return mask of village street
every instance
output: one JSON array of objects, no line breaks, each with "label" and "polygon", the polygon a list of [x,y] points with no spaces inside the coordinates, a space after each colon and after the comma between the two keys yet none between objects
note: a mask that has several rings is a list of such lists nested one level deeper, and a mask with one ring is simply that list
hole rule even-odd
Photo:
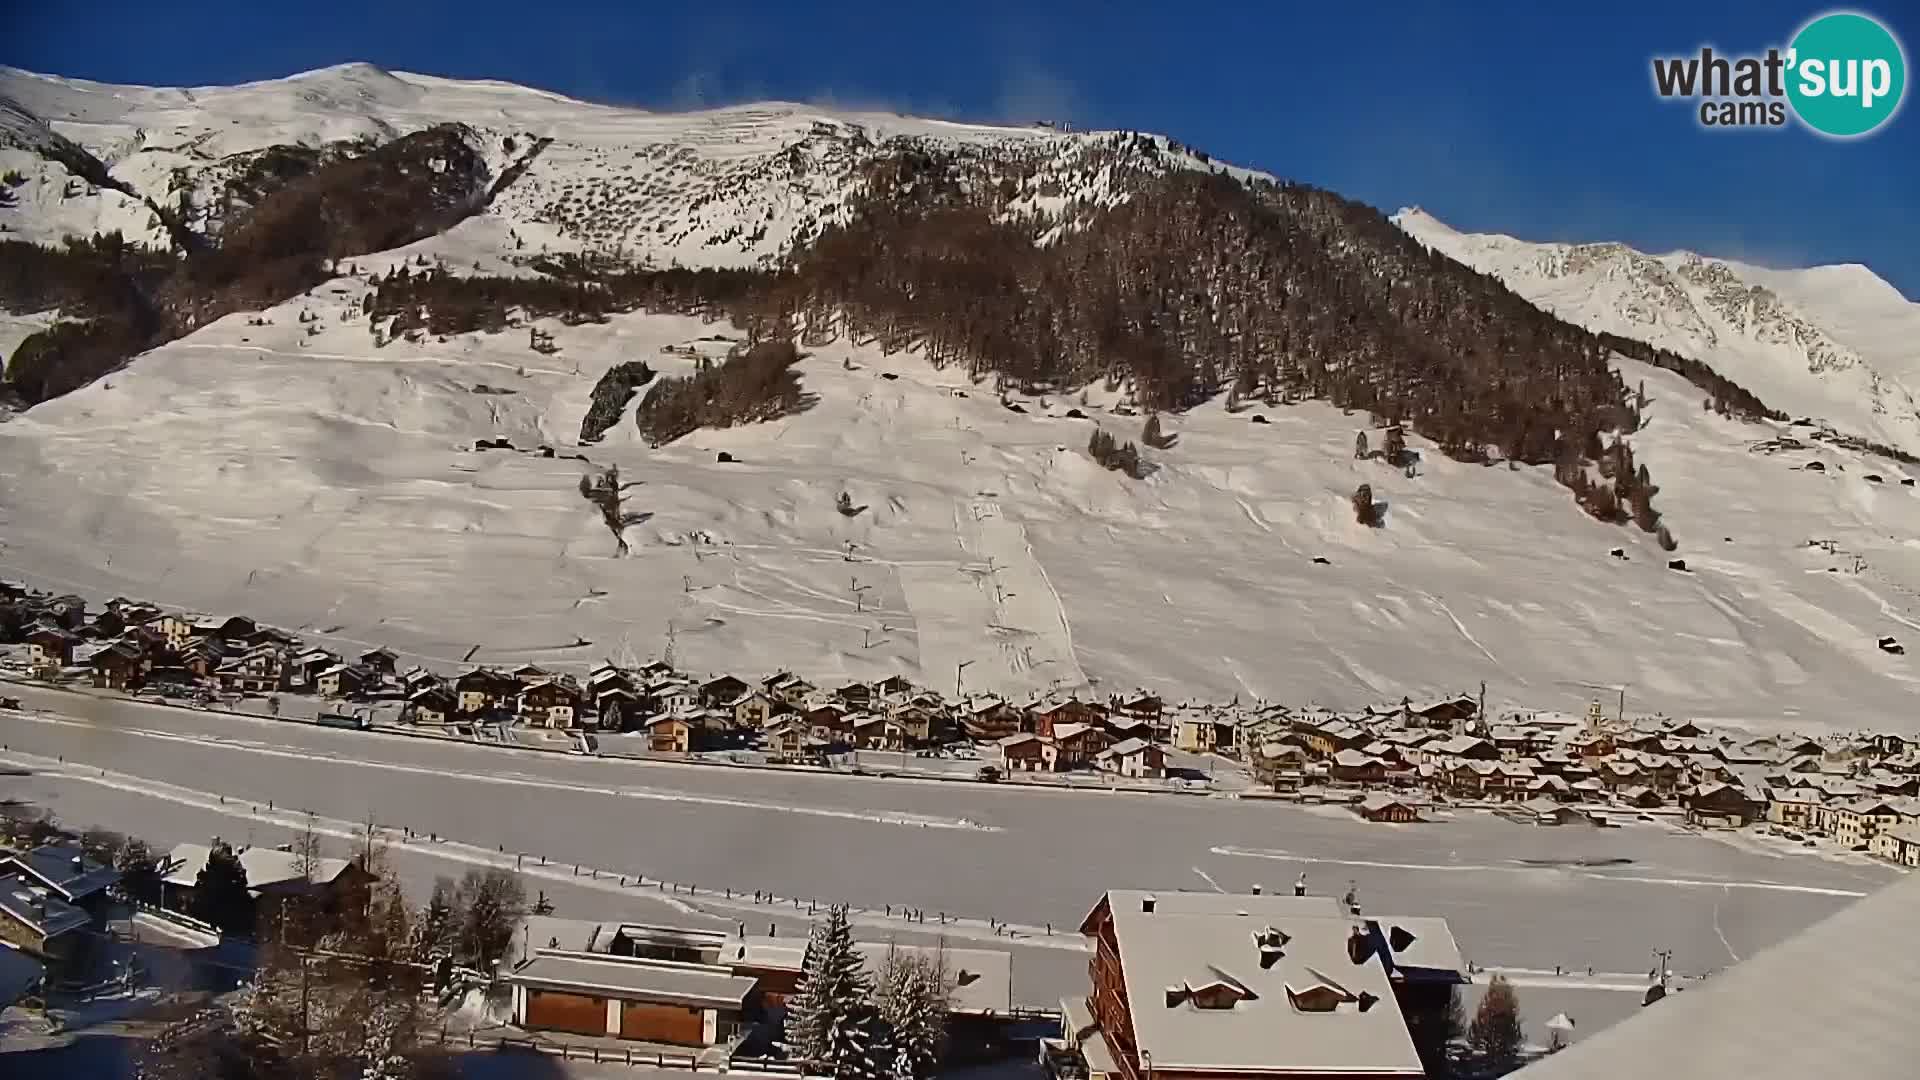
[{"label": "village street", "polygon": [[[1690,974],[1718,969],[1794,932],[1896,876],[1889,868],[1760,851],[1650,823],[1609,830],[1520,826],[1479,812],[1411,827],[1366,824],[1343,812],[1228,798],[1083,792],[617,761],[313,727],[20,689],[27,714],[0,714],[4,762],[36,774],[0,777],[0,797],[46,805],[72,827],[100,824],[166,844],[210,835],[280,844],[308,808],[344,834],[370,814],[383,825],[441,839],[402,846],[400,864],[411,885],[525,852],[530,889],[545,889],[574,918],[685,919],[690,908],[722,920],[784,921],[798,933],[808,899],[849,901],[871,912],[864,933],[910,932],[887,908],[924,908],[911,933],[939,934],[938,912],[965,917],[943,932],[1019,946],[1020,962],[1046,992],[1070,989],[1085,967],[1072,930],[1103,889],[1289,889],[1303,871],[1313,892],[1344,893],[1352,881],[1367,912],[1444,915],[1474,964],[1535,970],[1536,998],[1548,994],[1555,971],[1646,972],[1653,948],[1674,949],[1674,970]],[[636,890],[608,879],[635,875],[674,885]],[[1576,997],[1622,999],[1631,994],[1582,991]],[[780,896],[777,904],[755,904],[756,889]],[[1011,942],[987,921],[1014,923]]]}]

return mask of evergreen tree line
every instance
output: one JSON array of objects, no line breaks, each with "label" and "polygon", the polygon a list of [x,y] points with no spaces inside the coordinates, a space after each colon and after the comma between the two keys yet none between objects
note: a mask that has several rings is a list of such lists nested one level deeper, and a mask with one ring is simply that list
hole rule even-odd
[{"label": "evergreen tree line", "polygon": [[630,361],[617,364],[607,370],[595,384],[588,410],[581,424],[580,441],[588,444],[598,442],[617,421],[627,405],[640,389],[653,380],[655,373],[645,362]]},{"label": "evergreen tree line", "polygon": [[735,348],[719,365],[705,363],[692,375],[659,379],[635,411],[640,432],[654,446],[664,445],[700,428],[723,428],[795,414],[813,406],[818,398],[803,391],[794,366],[802,357],[790,340],[767,339],[744,348]]},{"label": "evergreen tree line", "polygon": [[1105,429],[1096,427],[1089,439],[1088,450],[1091,457],[1105,468],[1121,472],[1136,479],[1145,478],[1149,468],[1133,442],[1120,443]]}]

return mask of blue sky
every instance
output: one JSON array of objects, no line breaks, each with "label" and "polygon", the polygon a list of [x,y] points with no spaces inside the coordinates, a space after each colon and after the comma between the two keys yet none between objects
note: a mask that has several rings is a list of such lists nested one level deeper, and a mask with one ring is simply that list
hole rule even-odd
[{"label": "blue sky", "polygon": [[[1736,53],[1782,44],[1823,5],[1766,0],[1619,0],[1560,15],[1536,0],[1493,0],[1459,5],[1371,0],[1219,4],[609,4],[396,1],[318,5],[204,2],[179,5],[96,0],[86,4],[30,3],[11,13],[0,62],[73,76],[155,84],[213,84],[272,77],[349,60],[445,75],[510,79],[598,101],[672,108],[774,97],[983,119],[1068,119],[1081,126],[1161,131],[1222,158],[1330,188],[1388,210],[1416,203],[1458,227],[1552,240],[1620,240],[1655,251],[1683,247],[1775,265],[1863,261],[1914,298],[1920,294],[1920,109],[1911,100],[1890,126],[1864,141],[1829,142],[1798,129],[1718,133],[1697,127],[1690,107],[1654,99],[1649,58],[1695,52],[1702,43]],[[1879,0],[1858,7],[1894,27],[1912,59],[1920,58],[1920,3]]]}]

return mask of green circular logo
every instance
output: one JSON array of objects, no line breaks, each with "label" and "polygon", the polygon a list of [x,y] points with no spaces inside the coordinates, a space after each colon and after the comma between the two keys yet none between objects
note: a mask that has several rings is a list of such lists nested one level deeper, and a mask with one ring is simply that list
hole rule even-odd
[{"label": "green circular logo", "polygon": [[1846,138],[1867,134],[1889,121],[1898,109],[1905,91],[1906,63],[1902,48],[1892,33],[1873,18],[1842,11],[1818,17],[1801,29],[1790,44],[1787,96],[1801,121],[1817,132],[1833,137]]}]

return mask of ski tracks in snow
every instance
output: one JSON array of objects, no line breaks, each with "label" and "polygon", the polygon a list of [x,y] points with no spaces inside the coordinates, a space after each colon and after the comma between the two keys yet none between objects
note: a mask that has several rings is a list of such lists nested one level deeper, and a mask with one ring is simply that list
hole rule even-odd
[{"label": "ski tracks in snow", "polygon": [[1431,593],[1421,592],[1423,598],[1445,615],[1460,635],[1490,662],[1498,666],[1499,660],[1477,640],[1444,602]]}]

